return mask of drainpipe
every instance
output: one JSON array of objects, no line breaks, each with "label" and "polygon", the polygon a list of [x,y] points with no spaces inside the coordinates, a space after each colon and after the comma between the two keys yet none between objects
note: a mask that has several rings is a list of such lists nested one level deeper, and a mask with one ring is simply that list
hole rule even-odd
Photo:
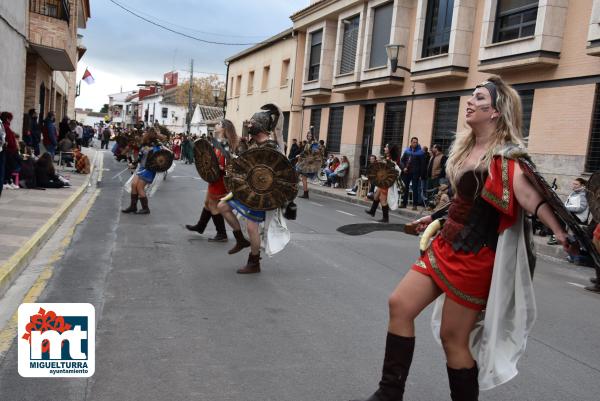
[{"label": "drainpipe", "polygon": [[416,88],[415,87],[415,83],[413,82],[411,93],[411,105],[409,119],[409,128],[408,126],[409,135],[407,139],[407,148],[410,144],[410,138],[413,136],[411,131],[412,119],[413,112],[414,106],[414,101]]},{"label": "drainpipe", "polygon": [[225,88],[225,93],[223,103],[223,118],[225,118],[226,114],[227,100],[228,92],[229,72],[230,63],[227,61],[225,61],[225,65],[227,66]]}]

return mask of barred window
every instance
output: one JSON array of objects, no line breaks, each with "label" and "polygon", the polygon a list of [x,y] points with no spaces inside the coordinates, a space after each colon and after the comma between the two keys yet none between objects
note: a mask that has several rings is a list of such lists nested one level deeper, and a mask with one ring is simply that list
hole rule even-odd
[{"label": "barred window", "polygon": [[320,126],[321,118],[321,113],[322,109],[312,109],[311,112],[310,119],[310,123],[311,131],[315,140],[319,139]]},{"label": "barred window", "polygon": [[495,23],[494,42],[501,42],[534,35],[536,23],[538,7],[538,0],[498,0],[497,14]]},{"label": "barred window", "polygon": [[343,115],[344,107],[336,107],[334,108],[330,108],[330,112],[329,119],[327,139],[326,145],[328,152],[339,152],[340,150],[342,130],[343,120]]},{"label": "barred window", "polygon": [[406,101],[402,101],[402,102],[386,103],[385,107],[384,122],[382,141],[382,152],[385,144],[395,144],[402,148],[404,128],[406,109]]},{"label": "barred window", "polygon": [[340,71],[339,69],[340,74],[350,73],[354,71],[355,65],[359,28],[360,16],[358,15],[354,17],[345,19],[342,22],[344,25],[343,39],[341,56]]},{"label": "barred window", "polygon": [[440,98],[436,99],[432,139],[431,143],[441,145],[443,150],[447,150],[455,139],[458,117],[460,98],[458,97],[452,97],[448,98]]},{"label": "barred window", "polygon": [[522,106],[522,135],[526,142],[528,142],[531,120],[534,96],[534,90],[532,89],[530,90],[523,90],[518,92],[521,98]]}]

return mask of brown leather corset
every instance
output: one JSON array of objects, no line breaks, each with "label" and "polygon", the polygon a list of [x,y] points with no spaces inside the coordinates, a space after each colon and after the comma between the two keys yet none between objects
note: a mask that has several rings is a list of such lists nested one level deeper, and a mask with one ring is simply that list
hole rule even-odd
[{"label": "brown leather corset", "polygon": [[487,175],[487,170],[471,170],[465,172],[458,181],[456,193],[448,212],[448,216],[441,232],[442,238],[452,244],[454,250],[474,253],[478,253],[483,246],[487,246],[495,250],[498,238],[499,214],[496,209],[480,197]]}]

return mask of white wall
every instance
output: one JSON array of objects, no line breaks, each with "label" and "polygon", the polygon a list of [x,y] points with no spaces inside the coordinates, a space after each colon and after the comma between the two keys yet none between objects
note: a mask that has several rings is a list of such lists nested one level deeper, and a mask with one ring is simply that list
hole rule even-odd
[{"label": "white wall", "polygon": [[16,32],[17,31],[26,37],[26,31],[29,1],[25,0],[0,0],[0,13],[10,24],[13,28],[0,18],[0,111],[9,111],[15,116],[11,126],[16,133],[21,134],[24,108],[25,73],[26,59],[25,39]]}]

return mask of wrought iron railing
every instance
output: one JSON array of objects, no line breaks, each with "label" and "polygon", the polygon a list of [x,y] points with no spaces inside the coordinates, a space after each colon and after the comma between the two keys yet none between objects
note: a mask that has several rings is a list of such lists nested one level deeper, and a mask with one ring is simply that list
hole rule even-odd
[{"label": "wrought iron railing", "polygon": [[38,14],[63,20],[69,23],[70,17],[70,6],[68,0],[30,0],[30,11]]}]

